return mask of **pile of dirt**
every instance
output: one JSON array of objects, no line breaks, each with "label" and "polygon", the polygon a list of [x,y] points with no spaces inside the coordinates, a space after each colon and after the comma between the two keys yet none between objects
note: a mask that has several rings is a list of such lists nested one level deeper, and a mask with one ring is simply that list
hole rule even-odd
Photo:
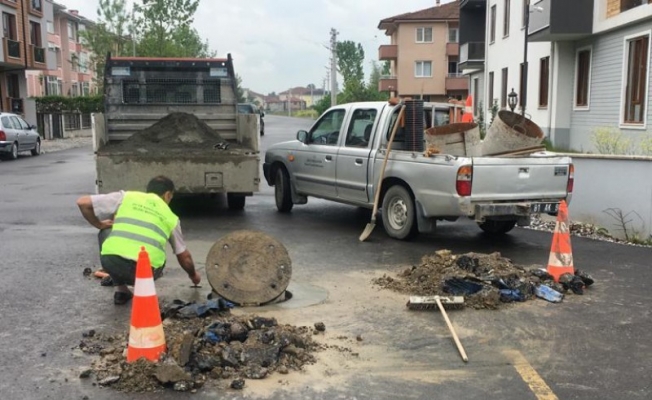
[{"label": "pile of dirt", "polygon": [[[180,112],[174,112],[161,119],[149,127],[132,135],[127,139],[123,141],[112,145],[115,150],[130,150],[141,147],[145,147],[149,150],[169,150],[195,148],[208,148],[224,146],[227,142],[214,130],[203,121],[192,114]],[[228,148],[234,148],[238,145],[228,142]]]},{"label": "pile of dirt", "polygon": [[246,379],[262,379],[274,373],[287,374],[291,371],[300,371],[304,365],[316,362],[313,352],[326,349],[311,338],[323,327],[317,323],[315,328],[279,325],[276,320],[254,316],[233,316],[226,310],[204,318],[172,317],[164,320],[163,324],[168,350],[158,363],[147,362],[143,359],[133,363],[127,363],[125,358],[128,339],[128,334],[108,335],[91,331],[84,333],[78,348],[87,354],[99,356],[88,369],[81,372],[80,379],[95,377],[99,386],[107,386],[123,392],[148,392],[170,389],[177,391],[195,391],[211,381],[222,387],[242,388]]},{"label": "pile of dirt", "polygon": [[557,284],[543,268],[536,266],[528,268],[515,264],[509,259],[496,252],[491,254],[469,253],[461,255],[454,255],[448,250],[441,250],[432,255],[423,256],[420,264],[406,269],[393,278],[387,275],[372,280],[375,285],[404,294],[419,296],[449,295],[464,296],[465,306],[477,309],[496,309],[506,303],[527,301],[536,297],[544,298],[549,301],[559,302],[567,292],[582,294],[584,289],[594,283],[593,279],[586,273],[576,270],[574,275],[565,276]]}]

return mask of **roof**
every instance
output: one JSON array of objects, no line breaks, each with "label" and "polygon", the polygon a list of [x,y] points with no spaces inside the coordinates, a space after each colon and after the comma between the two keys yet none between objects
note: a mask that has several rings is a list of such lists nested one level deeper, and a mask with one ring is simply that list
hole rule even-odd
[{"label": "roof", "polygon": [[456,0],[451,2],[437,6],[398,15],[381,20],[378,26],[378,29],[383,29],[389,32],[396,28],[399,23],[409,22],[432,21],[440,21],[459,20],[459,1]]},{"label": "roof", "polygon": [[[291,93],[293,95],[309,95],[312,93],[311,92],[310,88],[302,87],[296,87],[289,90],[284,91],[279,93],[279,95],[286,95]],[[314,95],[319,95],[323,94],[324,90],[319,88],[314,88],[312,91],[313,96]]]}]

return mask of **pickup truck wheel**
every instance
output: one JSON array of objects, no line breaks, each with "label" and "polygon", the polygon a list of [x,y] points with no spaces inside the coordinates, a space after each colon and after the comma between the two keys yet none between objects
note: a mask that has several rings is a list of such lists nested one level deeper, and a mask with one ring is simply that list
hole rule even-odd
[{"label": "pickup truck wheel", "polygon": [[382,216],[384,228],[387,233],[390,237],[403,240],[413,238],[417,233],[416,215],[414,201],[410,193],[405,187],[398,185],[390,187],[384,197],[382,205]]},{"label": "pickup truck wheel", "polygon": [[284,213],[290,212],[293,207],[293,204],[291,194],[290,181],[289,176],[287,172],[284,167],[280,167],[276,169],[275,180],[275,200],[278,211]]},{"label": "pickup truck wheel", "polygon": [[514,228],[516,224],[516,220],[496,221],[492,220],[488,220],[482,223],[478,223],[479,227],[485,232],[489,234],[499,235],[506,234]]},{"label": "pickup truck wheel", "polygon": [[246,201],[246,196],[237,194],[228,193],[227,196],[227,200],[228,208],[231,210],[240,210],[244,209]]}]

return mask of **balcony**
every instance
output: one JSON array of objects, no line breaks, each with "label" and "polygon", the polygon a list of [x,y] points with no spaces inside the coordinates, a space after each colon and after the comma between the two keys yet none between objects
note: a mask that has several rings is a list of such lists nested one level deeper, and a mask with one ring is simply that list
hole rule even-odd
[{"label": "balcony", "polygon": [[450,42],[446,44],[446,55],[449,56],[459,56],[459,54],[460,48],[459,43],[455,42],[455,43]]},{"label": "balcony", "polygon": [[380,80],[379,81],[379,91],[382,92],[386,92],[397,91],[398,89],[398,81],[396,76],[381,76]]},{"label": "balcony", "polygon": [[21,98],[15,98],[7,97],[5,103],[5,109],[11,110],[10,112],[17,114],[23,114],[24,110],[23,99]]},{"label": "balcony", "polygon": [[484,66],[485,54],[485,42],[468,42],[461,45],[460,48],[459,65],[461,69],[481,68]]},{"label": "balcony", "polygon": [[531,7],[530,20],[528,32],[530,42],[568,41],[578,40],[593,33],[593,22],[594,0],[576,0],[572,1],[564,0],[543,0]]},{"label": "balcony", "polygon": [[5,53],[5,62],[10,62],[9,58],[12,58],[20,60],[21,58],[21,46],[20,42],[6,38],[3,38]]},{"label": "balcony", "polygon": [[468,78],[459,73],[449,73],[446,78],[445,87],[446,91],[468,91]]},{"label": "balcony", "polygon": [[379,60],[383,61],[388,60],[397,60],[398,54],[398,46],[396,45],[381,45],[379,48]]},{"label": "balcony", "polygon": [[31,48],[33,53],[33,57],[34,63],[41,64],[45,67],[46,59],[46,53],[44,48],[43,47],[39,47],[32,45],[30,45]]}]

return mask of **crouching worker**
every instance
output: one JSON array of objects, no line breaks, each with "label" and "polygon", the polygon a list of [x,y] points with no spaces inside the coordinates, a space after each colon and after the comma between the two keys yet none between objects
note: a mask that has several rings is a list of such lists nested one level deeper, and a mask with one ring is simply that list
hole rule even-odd
[{"label": "crouching worker", "polygon": [[149,255],[155,281],[161,276],[166,263],[166,242],[170,243],[180,265],[186,272],[194,285],[200,284],[201,278],[196,271],[192,257],[183,240],[179,219],[168,206],[174,195],[174,183],[168,178],[161,175],[152,179],[147,185],[146,193],[135,191],[120,191],[102,195],[83,196],[77,200],[77,204],[84,218],[92,225],[99,229],[100,258],[102,267],[111,277],[115,288],[114,303],[118,305],[127,303],[134,295],[126,285],[134,285],[138,255],[143,245]]}]

